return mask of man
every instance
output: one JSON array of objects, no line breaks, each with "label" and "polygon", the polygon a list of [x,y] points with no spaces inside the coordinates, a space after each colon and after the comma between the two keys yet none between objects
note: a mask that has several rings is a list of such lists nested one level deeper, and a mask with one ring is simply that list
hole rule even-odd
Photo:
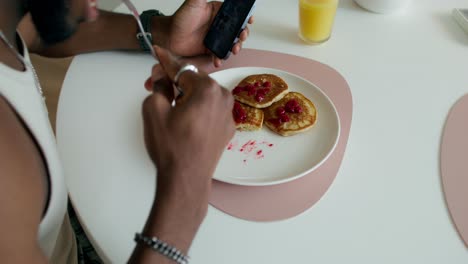
[{"label": "man", "polygon": [[[136,24],[130,16],[103,12],[99,18],[95,0],[5,0],[0,2],[0,221],[0,263],[76,263],[76,250],[66,214],[66,189],[52,131],[48,122],[40,87],[30,62],[26,45],[34,52],[49,56],[68,56],[83,52],[111,49],[140,49],[139,44],[135,37],[137,31]],[[153,67],[152,77],[144,85],[155,90],[143,103],[144,134],[147,150],[157,169],[157,195],[135,249],[129,261],[133,263],[184,263],[186,253],[207,211],[212,176],[223,149],[234,133],[234,125],[231,113],[233,100],[228,91],[220,86],[205,74],[192,71],[181,71],[182,66],[166,49],[155,47],[162,65]],[[173,16],[153,16],[151,22],[153,42],[178,55],[194,55],[207,52],[201,42],[221,3],[202,0],[186,0]],[[175,108],[171,106],[173,81],[184,89],[184,96]],[[21,19],[25,42],[17,35],[16,30]],[[233,48],[234,54],[240,51],[240,43]],[[248,32],[241,33],[241,41],[246,40]],[[219,65],[221,61],[215,58],[214,64]]]}]

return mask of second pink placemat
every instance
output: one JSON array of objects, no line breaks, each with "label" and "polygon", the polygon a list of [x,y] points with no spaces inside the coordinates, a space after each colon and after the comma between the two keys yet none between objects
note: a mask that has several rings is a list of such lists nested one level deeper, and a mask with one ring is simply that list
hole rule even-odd
[{"label": "second pink placemat", "polygon": [[445,126],[444,133],[442,139],[440,160],[442,180],[446,203],[455,226],[460,236],[468,248],[468,164],[467,159],[468,155],[468,95],[465,95],[454,105],[449,114]]},{"label": "second pink placemat", "polygon": [[309,174],[299,179],[287,183],[271,186],[251,187],[235,185],[214,181],[210,203],[219,210],[236,217],[252,221],[275,221],[289,218],[297,215],[312,207],[325,193],[331,185],[338,172],[345,152],[351,124],[353,107],[351,91],[345,79],[334,69],[319,62],[301,57],[280,53],[251,49],[243,49],[239,55],[233,56],[220,68],[215,69],[206,61],[192,61],[208,72],[213,72],[238,67],[264,67],[282,70],[299,76],[311,82],[321,89],[334,103],[340,117],[341,133],[337,146],[332,154],[325,163]]}]

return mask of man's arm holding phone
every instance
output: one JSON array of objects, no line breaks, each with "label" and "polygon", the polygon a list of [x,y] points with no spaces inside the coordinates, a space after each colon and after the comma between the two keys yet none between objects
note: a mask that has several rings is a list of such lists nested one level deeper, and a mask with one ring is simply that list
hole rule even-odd
[{"label": "man's arm holding phone", "polygon": [[[129,15],[104,11],[100,11],[100,16],[95,22],[81,23],[75,35],[66,41],[50,46],[45,46],[40,39],[29,16],[21,22],[19,29],[26,41],[31,52],[50,57],[66,57],[82,53],[107,50],[139,50],[140,46],[136,38],[137,26],[133,18]],[[210,53],[204,45],[203,40],[222,3],[217,1],[209,2],[205,0],[188,0],[171,16],[153,16],[151,23],[154,44],[168,49],[176,55],[185,56],[191,56]],[[231,49],[235,55],[241,50],[242,42],[247,39],[249,32],[247,27],[240,35],[240,41]],[[221,65],[221,60],[215,57],[214,62],[216,66]]]}]

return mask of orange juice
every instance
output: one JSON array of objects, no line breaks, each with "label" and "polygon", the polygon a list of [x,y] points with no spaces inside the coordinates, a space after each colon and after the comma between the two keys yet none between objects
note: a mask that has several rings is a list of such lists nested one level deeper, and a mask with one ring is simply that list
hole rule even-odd
[{"label": "orange juice", "polygon": [[333,25],[335,15],[338,3],[338,0],[299,0],[299,11],[300,33],[301,38],[305,41],[311,43],[320,43],[325,41],[329,39]]}]

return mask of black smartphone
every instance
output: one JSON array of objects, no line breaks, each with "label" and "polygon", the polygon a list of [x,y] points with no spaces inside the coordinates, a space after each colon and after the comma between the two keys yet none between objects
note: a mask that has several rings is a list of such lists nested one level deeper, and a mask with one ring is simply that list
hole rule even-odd
[{"label": "black smartphone", "polygon": [[237,41],[240,34],[247,24],[249,19],[253,12],[255,6],[256,0],[225,0],[214,19],[204,40],[204,46],[219,58],[224,59],[228,58],[232,48]]}]

